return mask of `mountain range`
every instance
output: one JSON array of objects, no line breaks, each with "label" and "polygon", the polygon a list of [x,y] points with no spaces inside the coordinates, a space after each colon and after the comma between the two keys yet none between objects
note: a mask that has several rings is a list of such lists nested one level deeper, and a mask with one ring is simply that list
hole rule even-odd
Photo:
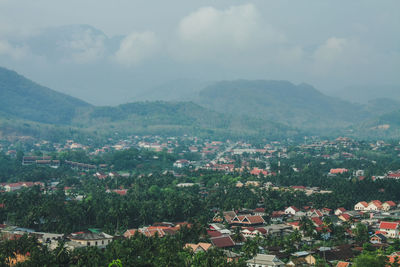
[{"label": "mountain range", "polygon": [[[192,87],[181,97],[186,101],[173,101],[173,97],[165,101],[154,101],[136,102],[115,106],[94,106],[79,99],[60,93],[36,83],[8,69],[0,68],[0,132],[7,125],[8,133],[14,124],[14,129],[22,130],[21,124],[35,125],[36,128],[44,128],[55,127],[88,133],[106,135],[113,132],[128,134],[168,134],[173,135],[188,134],[208,136],[274,138],[300,136],[306,134],[316,134],[365,133],[367,128],[371,134],[386,135],[399,133],[395,129],[400,128],[400,119],[399,102],[387,99],[377,99],[366,104],[357,104],[325,95],[306,83],[297,85],[285,81],[247,80],[224,81],[202,84],[203,88],[199,90],[201,83],[194,82]],[[178,82],[171,86],[177,88],[174,93],[178,96],[185,86]],[[157,95],[155,90],[152,94]]]}]

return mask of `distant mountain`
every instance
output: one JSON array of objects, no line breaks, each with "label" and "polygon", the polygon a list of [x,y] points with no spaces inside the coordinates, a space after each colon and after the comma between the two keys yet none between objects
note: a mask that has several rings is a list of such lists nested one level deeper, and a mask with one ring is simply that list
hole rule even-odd
[{"label": "distant mountain", "polygon": [[62,124],[70,123],[74,117],[78,109],[91,107],[88,103],[73,97],[63,94],[42,86],[20,75],[13,71],[0,67],[0,116],[5,117],[22,119],[45,123]]},{"label": "distant mountain", "polygon": [[245,138],[250,137],[279,138],[289,136],[293,137],[300,133],[300,131],[283,125],[278,123],[241,116],[233,116],[219,113],[200,106],[192,102],[172,102],[156,101],[154,102],[138,102],[126,104],[115,107],[96,107],[78,117],[74,125],[82,127],[88,127],[99,132],[106,131],[113,131],[134,134],[157,134],[180,135],[187,134],[203,136],[226,137],[230,138],[239,137]]},{"label": "distant mountain", "polygon": [[367,84],[369,85],[357,86],[350,86],[340,90],[340,89],[335,90],[334,95],[339,97],[342,99],[349,101],[365,104],[374,99],[378,99],[383,98],[395,100],[400,102],[400,85],[373,85]]},{"label": "distant mountain", "polygon": [[164,83],[160,85],[149,89],[136,95],[133,99],[133,101],[182,101],[193,100],[204,87],[208,86],[211,83],[203,81],[194,79],[179,79]]},{"label": "distant mountain", "polygon": [[246,115],[251,117],[264,119],[273,121],[296,127],[313,129],[322,128],[341,128],[350,125],[355,122],[369,118],[371,114],[364,106],[324,95],[311,86],[306,84],[295,85],[286,81],[272,81],[258,80],[254,81],[244,80],[238,80],[234,81],[225,81],[214,83],[201,91],[196,102],[205,107],[221,112],[229,114]]}]

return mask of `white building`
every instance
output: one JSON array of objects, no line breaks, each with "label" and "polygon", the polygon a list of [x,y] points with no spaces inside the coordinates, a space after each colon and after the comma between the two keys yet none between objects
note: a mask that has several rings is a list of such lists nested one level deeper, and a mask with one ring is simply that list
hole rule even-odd
[{"label": "white building", "polygon": [[246,261],[248,267],[284,267],[285,265],[285,263],[280,260],[274,255],[261,254],[257,254],[257,256],[252,259]]}]

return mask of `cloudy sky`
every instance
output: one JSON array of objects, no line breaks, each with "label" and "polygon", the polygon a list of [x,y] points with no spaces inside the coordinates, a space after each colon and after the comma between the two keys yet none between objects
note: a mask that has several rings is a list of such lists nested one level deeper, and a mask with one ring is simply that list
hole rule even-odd
[{"label": "cloudy sky", "polygon": [[113,1],[97,0],[0,0],[0,66],[12,69],[46,86],[81,98],[95,104],[116,104],[136,100],[136,96],[170,81],[181,79],[192,79],[206,81],[237,78],[287,80],[297,83],[305,82],[313,85],[320,90],[334,95],[349,87],[400,85],[400,1],[396,0],[337,0],[333,1],[309,0],[266,0],[242,1],[212,0],[189,1],[185,0],[155,1],[117,0]]}]

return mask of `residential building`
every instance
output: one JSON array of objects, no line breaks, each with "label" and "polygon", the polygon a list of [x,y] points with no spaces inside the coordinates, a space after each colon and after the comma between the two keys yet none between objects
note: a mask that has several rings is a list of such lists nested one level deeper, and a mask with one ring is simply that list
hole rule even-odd
[{"label": "residential building", "polygon": [[257,254],[254,258],[246,261],[248,267],[284,267],[285,265],[285,263],[280,260],[279,259],[277,256],[273,255],[261,254]]}]

